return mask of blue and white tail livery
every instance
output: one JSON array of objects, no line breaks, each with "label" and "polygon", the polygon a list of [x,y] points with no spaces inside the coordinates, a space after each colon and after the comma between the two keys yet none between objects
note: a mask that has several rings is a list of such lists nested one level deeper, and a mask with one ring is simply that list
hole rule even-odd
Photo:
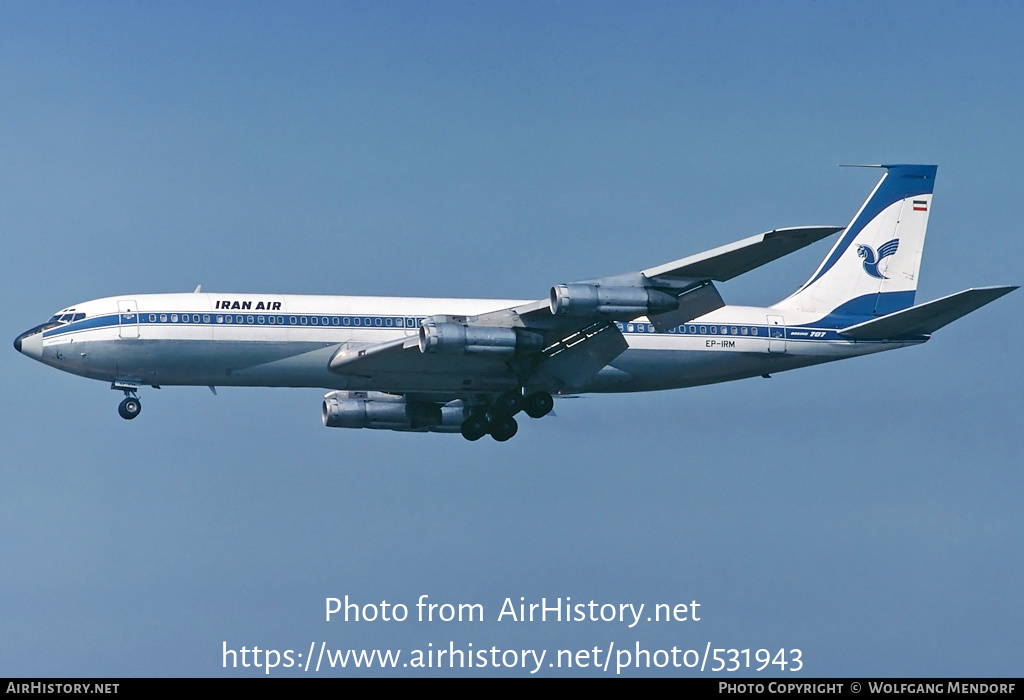
[{"label": "blue and white tail livery", "polygon": [[913,306],[931,205],[936,166],[910,165],[888,165],[883,177],[814,274],[795,294],[776,305],[777,309],[853,316],[878,316]]},{"label": "blue and white tail livery", "polygon": [[[926,342],[935,330],[1017,288],[1009,286],[970,289],[916,306],[915,297],[936,172],[932,165],[882,165],[885,174],[847,227],[812,226],[777,229],[644,270],[553,286],[547,296],[536,300],[445,299],[224,293],[140,294],[94,300],[67,307],[14,340],[17,351],[57,369],[106,382],[125,395],[118,413],[130,420],[142,410],[137,394],[144,386],[219,386],[316,387],[327,389],[320,410],[325,426],[460,434],[472,441],[488,435],[501,442],[516,435],[520,412],[537,419],[550,413],[556,396],[592,392],[631,392],[679,388],[747,378]],[[726,306],[716,285],[841,231],[838,241],[808,281],[789,297],[769,307]]]}]

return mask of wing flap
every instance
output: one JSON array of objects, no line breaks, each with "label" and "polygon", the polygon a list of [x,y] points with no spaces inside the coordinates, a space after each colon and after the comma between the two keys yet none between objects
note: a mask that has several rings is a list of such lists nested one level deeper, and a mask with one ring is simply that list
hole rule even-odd
[{"label": "wing flap", "polygon": [[610,321],[579,332],[563,341],[563,345],[541,363],[540,369],[573,390],[581,388],[586,382],[627,349],[628,344],[616,325]]},{"label": "wing flap", "polygon": [[674,310],[663,313],[649,315],[649,319],[659,333],[675,328],[693,319],[725,306],[724,301],[712,282],[707,282],[701,286],[683,294],[679,298],[679,306]]},{"label": "wing flap", "polygon": [[855,340],[885,340],[925,336],[1018,288],[1017,286],[997,286],[992,287],[968,289],[948,296],[848,327],[839,331],[840,335]]}]

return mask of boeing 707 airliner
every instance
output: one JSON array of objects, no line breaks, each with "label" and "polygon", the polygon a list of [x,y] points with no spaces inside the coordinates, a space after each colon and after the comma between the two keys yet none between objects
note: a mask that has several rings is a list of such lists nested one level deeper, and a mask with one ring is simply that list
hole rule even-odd
[{"label": "boeing 707 airliner", "polygon": [[[536,301],[212,293],[131,295],[93,300],[66,308],[14,340],[17,351],[57,369],[106,382],[125,395],[118,412],[125,420],[137,417],[142,407],[137,395],[141,387],[169,385],[216,386],[316,387],[328,390],[321,407],[324,426],[461,434],[470,441],[489,435],[502,442],[517,434],[517,413],[540,419],[552,410],[555,396],[597,392],[634,392],[680,388],[741,379],[923,343],[938,329],[1013,290],[1015,286],[974,288],[915,306],[915,296],[936,171],[934,165],[879,165],[886,172],[847,227],[815,226],[777,229],[689,257],[642,270],[551,287],[548,297]],[[809,280],[789,297],[769,307],[726,306],[715,285],[839,232],[840,237]]]}]

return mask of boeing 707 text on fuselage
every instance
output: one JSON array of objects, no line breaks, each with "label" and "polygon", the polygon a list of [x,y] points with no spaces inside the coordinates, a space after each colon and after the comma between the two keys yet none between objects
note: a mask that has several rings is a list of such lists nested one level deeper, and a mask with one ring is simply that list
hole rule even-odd
[{"label": "boeing 707 text on fuselage", "polygon": [[[939,328],[1017,288],[1012,286],[974,288],[915,306],[915,296],[936,171],[932,165],[882,165],[885,174],[847,227],[818,226],[777,229],[699,254],[643,270],[551,287],[548,297],[537,301],[206,293],[132,295],[87,301],[59,311],[48,321],[20,335],[13,344],[21,353],[60,370],[108,382],[125,396],[118,413],[130,420],[142,410],[137,394],[143,386],[181,385],[205,386],[316,387],[328,389],[321,414],[325,426],[460,434],[472,441],[488,434],[500,442],[515,436],[520,411],[536,419],[551,412],[555,396],[599,392],[635,392],[680,388],[741,379],[923,343]],[[839,232],[841,236],[809,280],[792,295],[769,307],[726,306],[715,285]]]}]

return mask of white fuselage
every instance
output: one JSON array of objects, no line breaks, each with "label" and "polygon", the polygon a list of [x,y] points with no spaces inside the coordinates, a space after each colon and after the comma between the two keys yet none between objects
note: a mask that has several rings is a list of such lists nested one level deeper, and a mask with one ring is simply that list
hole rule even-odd
[{"label": "white fuselage", "polygon": [[[439,314],[472,316],[525,303],[512,300],[192,293],[113,297],[81,303],[57,314],[71,320],[18,339],[20,351],[63,371],[109,382],[143,385],[310,387],[424,394],[457,394],[458,386],[438,386],[443,378],[407,377],[397,381],[387,377],[357,376],[329,371],[329,361],[340,350],[355,349],[417,334],[424,318]],[[584,391],[617,392],[669,389],[740,379],[915,344],[923,340],[856,342],[842,338],[836,331],[849,324],[850,319],[821,318],[821,314],[756,307],[726,306],[665,333],[657,333],[645,317],[619,325],[630,347],[584,386]]]}]

